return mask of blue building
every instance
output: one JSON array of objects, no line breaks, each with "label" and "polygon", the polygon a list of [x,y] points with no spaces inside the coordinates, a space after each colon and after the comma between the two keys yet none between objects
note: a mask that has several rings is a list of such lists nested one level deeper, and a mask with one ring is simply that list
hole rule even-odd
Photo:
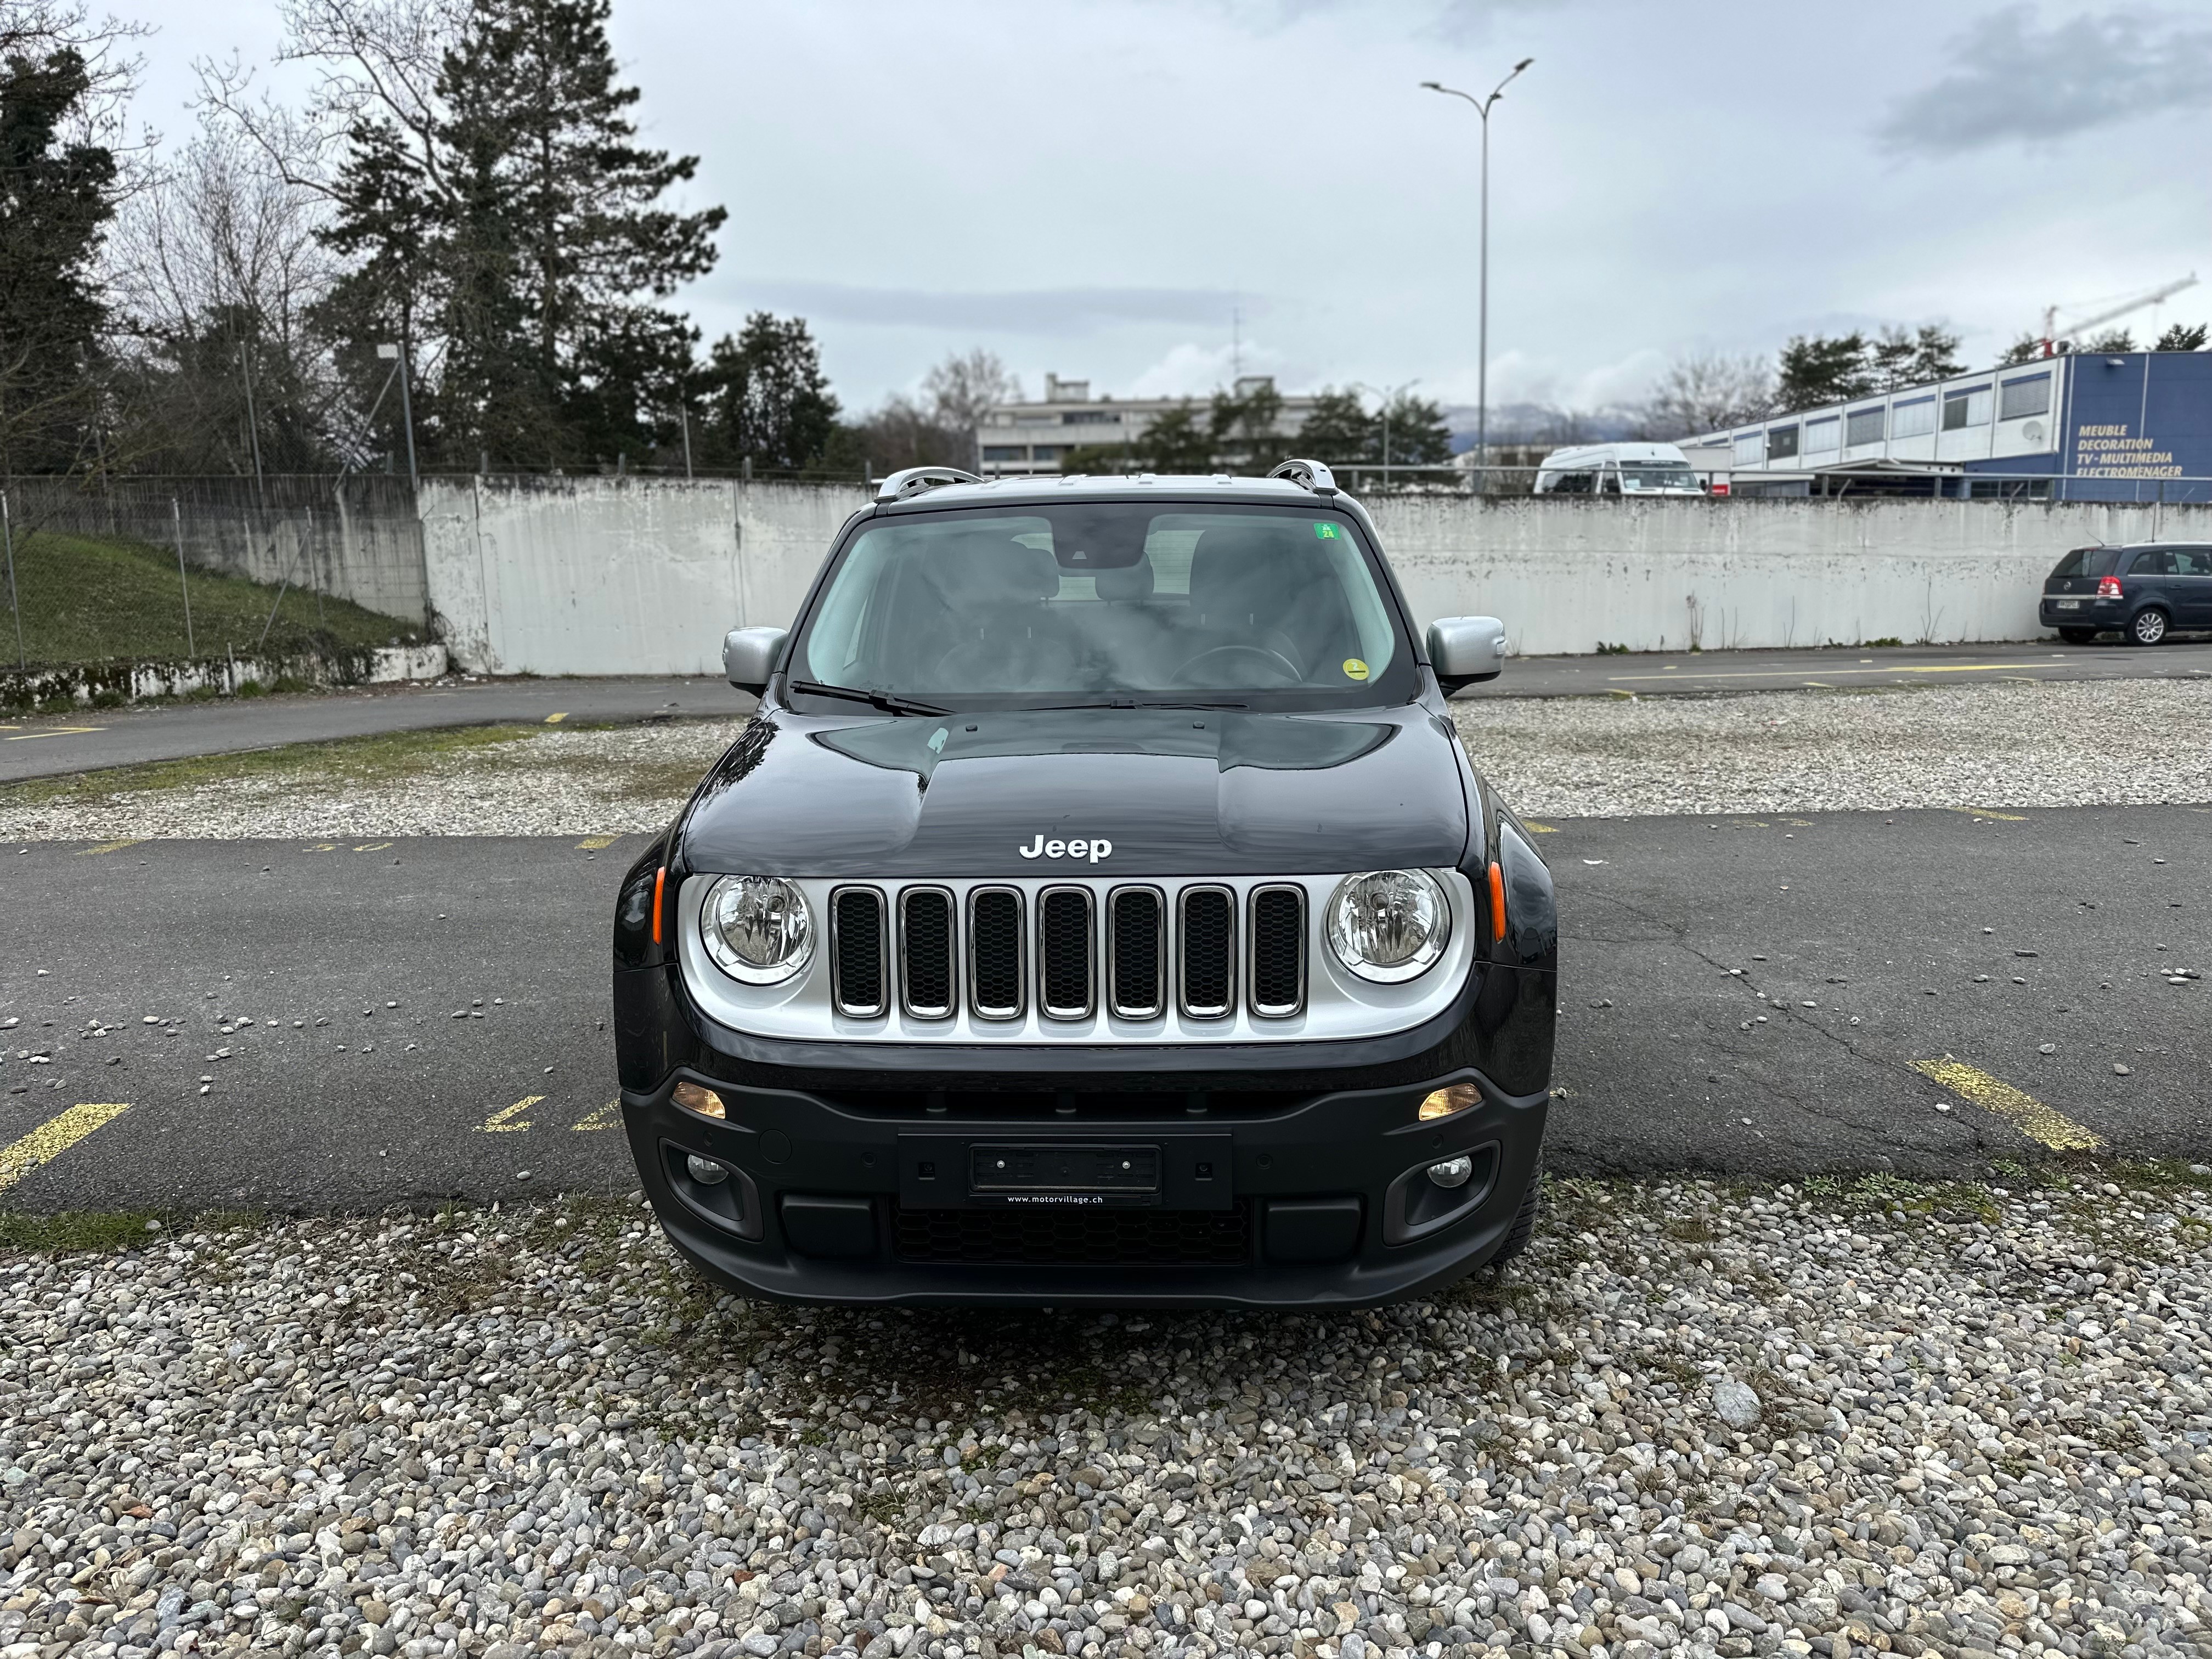
[{"label": "blue building", "polygon": [[1686,440],[1682,446],[1698,468],[1738,495],[1911,495],[1961,499],[2000,498],[2114,501],[2212,502],[2212,352],[2136,352],[2063,355],[1830,406],[1778,416],[1755,424]]}]

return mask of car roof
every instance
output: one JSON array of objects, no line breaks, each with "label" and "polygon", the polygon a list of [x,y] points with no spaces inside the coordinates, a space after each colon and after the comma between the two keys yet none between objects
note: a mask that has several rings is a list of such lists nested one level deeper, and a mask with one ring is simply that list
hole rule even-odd
[{"label": "car roof", "polygon": [[1166,501],[1227,501],[1321,507],[1341,506],[1364,518],[1358,502],[1341,492],[1325,496],[1290,480],[1222,475],[1012,475],[969,483],[942,484],[894,502],[876,504],[878,516],[965,507],[992,507],[1075,501],[1154,500]]}]

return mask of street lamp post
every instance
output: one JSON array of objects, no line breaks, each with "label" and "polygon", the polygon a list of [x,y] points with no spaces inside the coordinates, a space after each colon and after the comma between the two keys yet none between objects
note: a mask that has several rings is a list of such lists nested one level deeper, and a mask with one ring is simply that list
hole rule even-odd
[{"label": "street lamp post", "polygon": [[380,360],[394,362],[401,384],[403,404],[403,418],[410,467],[410,489],[419,491],[415,442],[411,417],[410,376],[407,357],[400,343],[386,343],[377,346],[377,355]]},{"label": "street lamp post", "polygon": [[1422,381],[1417,377],[1395,388],[1383,388],[1363,382],[1350,382],[1352,389],[1371,392],[1377,396],[1380,404],[1382,449],[1382,465],[1386,489],[1389,482],[1389,410],[1393,400],[1402,396]]},{"label": "street lamp post", "polygon": [[1480,198],[1477,465],[1481,490],[1487,491],[1486,415],[1487,322],[1488,121],[1492,108],[1501,97],[1505,88],[1533,64],[1533,58],[1522,59],[1487,96],[1480,98],[1433,81],[1420,83],[1426,89],[1462,99],[1474,107],[1482,120],[1480,174]]}]

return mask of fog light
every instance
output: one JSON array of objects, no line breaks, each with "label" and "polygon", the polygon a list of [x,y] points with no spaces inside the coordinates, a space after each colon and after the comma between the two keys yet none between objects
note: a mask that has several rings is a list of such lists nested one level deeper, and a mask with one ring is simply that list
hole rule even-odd
[{"label": "fog light", "polygon": [[671,1097],[676,1104],[697,1115],[719,1121],[726,1121],[726,1103],[714,1091],[692,1082],[686,1081],[677,1084]]},{"label": "fog light", "polygon": [[1422,1100],[1418,1109],[1417,1121],[1427,1121],[1449,1116],[1479,1104],[1482,1098],[1476,1085],[1462,1083],[1433,1091]]},{"label": "fog light", "polygon": [[1460,1155],[1428,1166],[1427,1174],[1431,1181],[1440,1188],[1454,1188],[1465,1185],[1471,1177],[1474,1167],[1471,1156]]},{"label": "fog light", "polygon": [[[692,1178],[704,1185],[717,1185],[727,1180],[730,1172],[725,1166],[713,1160],[696,1154],[688,1154],[686,1167]],[[1466,1177],[1463,1171],[1460,1178],[1462,1182]],[[1464,1164],[1468,1161],[1462,1158],[1461,1163]]]}]

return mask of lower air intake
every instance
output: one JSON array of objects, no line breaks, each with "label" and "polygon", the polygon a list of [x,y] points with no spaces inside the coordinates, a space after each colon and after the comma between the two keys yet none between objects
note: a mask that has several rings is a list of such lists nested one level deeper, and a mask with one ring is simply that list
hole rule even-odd
[{"label": "lower air intake", "polygon": [[908,1261],[989,1265],[1033,1263],[1115,1265],[1239,1265],[1251,1257],[1248,1208],[1241,1202],[1231,1210],[1193,1212],[1144,1208],[1059,1210],[1018,1208],[967,1210],[914,1210],[893,1206],[894,1246],[899,1257]]}]

